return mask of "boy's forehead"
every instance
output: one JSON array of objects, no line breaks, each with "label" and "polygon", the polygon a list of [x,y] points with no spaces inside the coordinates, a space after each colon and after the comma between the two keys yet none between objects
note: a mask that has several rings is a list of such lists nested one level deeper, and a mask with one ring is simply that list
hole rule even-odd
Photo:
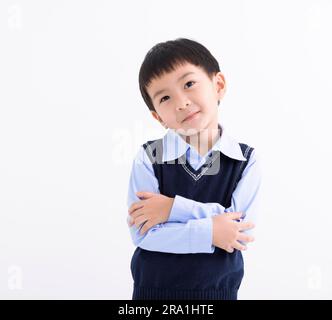
[{"label": "boy's forehead", "polygon": [[166,72],[162,74],[157,78],[152,79],[147,89],[148,89],[149,93],[153,95],[156,90],[161,89],[165,89],[164,86],[169,82],[175,83],[182,78],[187,75],[192,74],[199,74],[203,72],[202,68],[201,68],[190,63],[186,63],[184,64],[176,65],[173,70],[169,71],[171,72]]},{"label": "boy's forehead", "polygon": [[190,63],[186,62],[187,63],[179,64],[178,64],[174,66],[174,70],[169,71],[162,74],[157,78],[153,80],[162,80],[168,78],[176,78],[176,81],[178,78],[176,77],[178,77],[185,73],[190,72],[197,73],[202,72],[202,69],[201,68]]}]

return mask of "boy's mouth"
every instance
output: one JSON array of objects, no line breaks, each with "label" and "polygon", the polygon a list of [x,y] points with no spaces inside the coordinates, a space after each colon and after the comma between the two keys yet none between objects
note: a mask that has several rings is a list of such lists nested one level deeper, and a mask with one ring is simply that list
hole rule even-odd
[{"label": "boy's mouth", "polygon": [[190,114],[186,117],[185,118],[183,121],[182,119],[182,123],[186,121],[188,121],[194,118],[196,114],[200,113],[200,111],[195,111],[197,112],[194,112]]}]

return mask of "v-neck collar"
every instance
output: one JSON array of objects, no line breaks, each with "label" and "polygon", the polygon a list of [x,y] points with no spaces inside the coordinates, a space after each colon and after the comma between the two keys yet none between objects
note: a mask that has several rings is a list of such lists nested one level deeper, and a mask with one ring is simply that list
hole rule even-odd
[{"label": "v-neck collar", "polygon": [[[163,150],[162,161],[166,162],[175,160],[186,154],[188,148],[192,149],[196,154],[197,152],[190,144],[186,143],[180,135],[176,131],[172,129],[168,129],[167,133],[164,135],[162,143],[163,143]],[[208,151],[207,155],[208,154],[214,151],[219,151],[230,158],[242,161],[247,161],[245,157],[243,156],[242,151],[238,142],[227,134],[224,127],[218,124],[218,128],[220,129],[221,135],[212,148]]]}]

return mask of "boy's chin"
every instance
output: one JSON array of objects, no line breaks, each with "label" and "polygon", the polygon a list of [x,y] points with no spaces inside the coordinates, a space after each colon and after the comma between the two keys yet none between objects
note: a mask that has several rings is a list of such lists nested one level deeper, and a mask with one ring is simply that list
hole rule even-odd
[{"label": "boy's chin", "polygon": [[181,135],[187,137],[193,136],[196,135],[201,132],[205,130],[206,130],[203,126],[199,125],[193,125],[189,126],[184,126],[180,128],[176,129],[176,132]]},{"label": "boy's chin", "polygon": [[208,126],[205,122],[201,121],[196,122],[198,123],[193,123],[186,125],[182,126],[182,129],[184,133],[184,135],[189,136],[194,135],[201,132],[206,131],[208,130]]}]

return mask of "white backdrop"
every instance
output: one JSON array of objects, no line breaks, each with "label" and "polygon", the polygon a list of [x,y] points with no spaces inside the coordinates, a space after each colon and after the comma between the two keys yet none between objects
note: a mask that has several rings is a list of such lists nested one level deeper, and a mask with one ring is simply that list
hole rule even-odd
[{"label": "white backdrop", "polygon": [[138,87],[138,70],[146,52],[156,43],[181,37],[188,37],[205,45],[218,60],[227,82],[228,90],[220,106],[220,121],[232,136],[255,147],[260,155],[263,173],[262,209],[256,231],[256,240],[245,254],[245,275],[238,299],[332,299],[332,288],[330,234],[332,222],[330,204],[331,117],[332,65],[331,27],[332,2],[327,0],[174,1],[81,1],[17,1],[1,0],[0,5],[0,281],[0,297],[6,299],[130,299],[132,291],[130,260],[134,249],[126,222],[127,211],[126,202],[128,183],[132,160],[142,142],[162,136],[164,130],[151,116],[140,95]]}]

